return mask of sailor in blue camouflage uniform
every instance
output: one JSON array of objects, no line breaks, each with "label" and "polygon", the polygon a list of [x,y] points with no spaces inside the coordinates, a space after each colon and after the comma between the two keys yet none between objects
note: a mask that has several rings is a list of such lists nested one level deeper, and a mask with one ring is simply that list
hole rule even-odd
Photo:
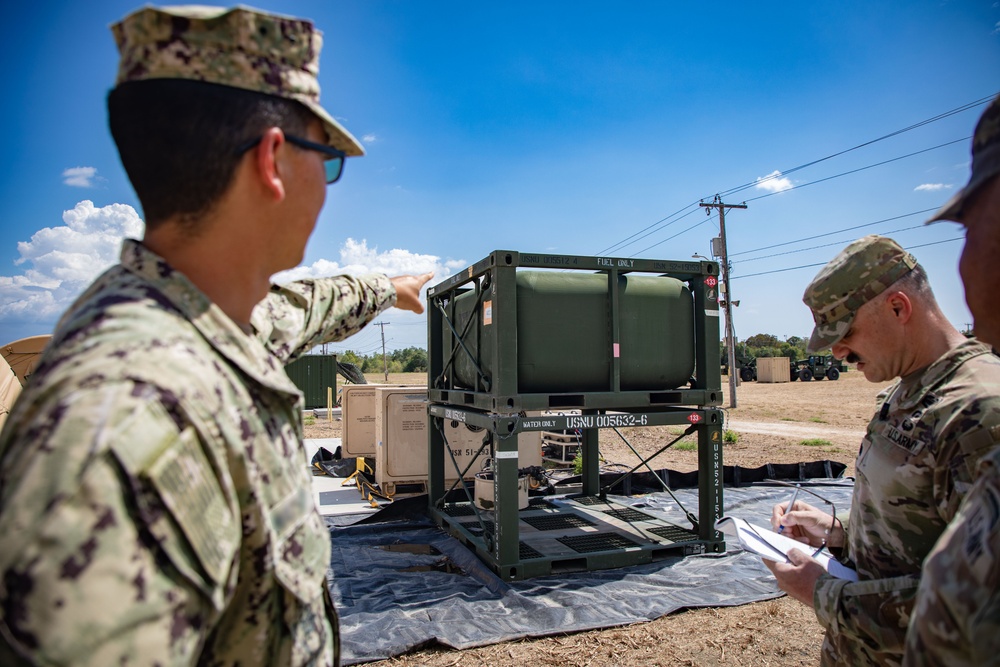
[{"label": "sailor in blue camouflage uniform", "polygon": [[[1000,451],[981,460],[977,479],[956,516],[924,562],[921,581],[906,640],[904,663],[907,667],[966,667],[1000,664],[1000,492]],[[960,265],[967,301],[974,318],[975,335],[996,349],[1000,348],[1000,167],[1000,97],[996,97],[981,116],[973,136],[971,177],[967,185],[928,221],[950,220],[963,224],[966,234]],[[1000,428],[994,427],[994,438],[1000,438]]]},{"label": "sailor in blue camouflage uniform", "polygon": [[808,346],[812,352],[830,347],[835,356],[856,364],[870,382],[882,382],[897,377],[901,379],[881,393],[857,458],[855,486],[849,516],[841,520],[798,500],[790,513],[784,502],[774,507],[771,524],[816,547],[825,541],[841,561],[857,570],[859,582],[833,578],[805,553],[793,550],[789,563],[768,563],[783,590],[813,608],[826,633],[821,655],[823,665],[899,665],[903,657],[905,636],[920,578],[923,561],[958,510],[975,477],[980,459],[996,450],[1000,425],[1000,360],[982,342],[966,338],[948,322],[935,301],[923,269],[913,256],[889,238],[870,235],[851,244],[821,270],[805,292],[804,301],[812,310],[816,325]]},{"label": "sailor in blue camouflage uniform", "polygon": [[339,661],[337,619],[327,585],[331,538],[314,504],[303,443],[301,396],[283,366],[318,344],[346,338],[391,306],[422,312],[418,291],[431,275],[338,277],[271,286],[269,276],[300,263],[329,184],[339,178],[345,157],[364,154],[359,144],[319,105],[318,60],[321,38],[310,22],[244,9],[189,7],[137,10],[112,28],[122,57],[116,86],[109,96],[109,122],[125,168],[143,206],[146,225],[143,240],[125,240],[120,263],[98,278],[62,317],[35,373],[0,435],[0,665],[336,665]]}]

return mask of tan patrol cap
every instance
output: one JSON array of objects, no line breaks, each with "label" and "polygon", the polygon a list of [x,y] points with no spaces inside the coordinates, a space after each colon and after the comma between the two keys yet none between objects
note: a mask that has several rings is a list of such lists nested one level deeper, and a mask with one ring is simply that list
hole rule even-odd
[{"label": "tan patrol cap", "polygon": [[317,80],[322,37],[311,21],[277,15],[246,7],[225,8],[191,5],[167,7],[146,7],[136,11],[111,27],[121,56],[116,83],[156,79],[189,79],[244,89],[298,101],[311,110],[323,123],[328,139],[327,143],[351,156],[363,156],[364,150],[358,141],[319,104],[320,88]]},{"label": "tan patrol cap", "polygon": [[815,326],[807,346],[807,351],[814,352],[831,347],[848,334],[858,309],[884,291],[895,282],[910,272],[917,264],[916,259],[890,238],[875,235],[871,235],[852,242],[822,269],[805,290],[803,301],[812,311]]}]

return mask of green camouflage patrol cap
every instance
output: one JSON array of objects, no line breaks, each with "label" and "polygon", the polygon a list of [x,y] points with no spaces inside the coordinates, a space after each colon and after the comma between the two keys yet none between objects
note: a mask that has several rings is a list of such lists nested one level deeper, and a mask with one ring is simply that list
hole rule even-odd
[{"label": "green camouflage patrol cap", "polygon": [[972,165],[970,179],[966,186],[953,197],[927,221],[927,224],[942,220],[962,222],[963,208],[969,197],[993,178],[1000,174],[1000,95],[985,110],[978,123],[972,140]]},{"label": "green camouflage patrol cap", "polygon": [[188,79],[245,89],[298,101],[311,110],[323,123],[328,139],[327,143],[351,156],[361,156],[365,153],[359,142],[319,104],[320,90],[317,78],[322,37],[310,21],[267,13],[247,7],[225,8],[193,6],[145,7],[129,15],[111,28],[121,56],[116,83],[154,79]]},{"label": "green camouflage patrol cap", "polygon": [[910,272],[917,264],[916,259],[891,239],[875,235],[870,235],[851,243],[822,269],[805,290],[803,301],[812,311],[815,326],[807,347],[810,353],[831,347],[848,333],[859,308],[884,291],[895,282]]}]

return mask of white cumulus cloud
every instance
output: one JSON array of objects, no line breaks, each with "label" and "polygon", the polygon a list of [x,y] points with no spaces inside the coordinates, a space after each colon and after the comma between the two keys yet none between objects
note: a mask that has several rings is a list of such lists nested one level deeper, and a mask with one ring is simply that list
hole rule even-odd
[{"label": "white cumulus cloud", "polygon": [[369,144],[377,142],[379,140],[375,134],[370,133],[362,136],[362,142]]},{"label": "white cumulus cloud", "polygon": [[[468,265],[465,260],[445,260],[433,255],[421,254],[398,248],[385,251],[368,247],[367,241],[348,238],[340,249],[338,261],[321,259],[308,266],[301,266],[272,276],[273,282],[282,283],[309,278],[318,278],[344,274],[353,275],[375,272],[391,275],[419,275],[433,270],[434,276],[420,293],[426,307],[426,286],[437,284]],[[386,333],[386,345],[389,350],[408,347],[417,347],[427,349],[426,314],[421,315],[393,308]],[[335,345],[334,350],[358,350],[372,343],[372,339],[359,334]]]},{"label": "white cumulus cloud", "polygon": [[66,169],[62,172],[63,184],[71,186],[87,188],[94,187],[97,176],[97,169],[94,167],[75,167]]},{"label": "white cumulus cloud", "polygon": [[757,177],[755,181],[755,188],[771,192],[780,192],[789,189],[793,187],[791,180],[786,177],[782,176],[780,171],[776,170],[764,177]]},{"label": "white cumulus cloud", "polygon": [[946,189],[951,189],[953,186],[949,184],[935,183],[927,183],[916,186],[913,191],[927,191],[934,192]]},{"label": "white cumulus cloud", "polygon": [[[21,271],[0,277],[0,343],[36,334],[51,332],[60,316],[99,274],[118,262],[122,239],[142,237],[144,223],[132,207],[124,204],[113,204],[98,208],[89,199],[62,213],[63,225],[41,228],[28,240],[17,243],[18,256],[13,265]],[[418,275],[431,270],[435,275],[430,284],[436,284],[468,265],[464,260],[445,260],[433,255],[421,254],[398,248],[385,251],[368,247],[366,240],[348,239],[341,248],[337,262],[325,259],[275,275],[274,280],[284,282],[305,278],[378,272],[390,275]],[[403,327],[402,331],[414,335],[414,341],[405,344],[425,346],[423,331],[418,326]],[[420,316],[407,312],[394,311],[393,321],[401,323],[418,320]]]},{"label": "white cumulus cloud", "polygon": [[436,274],[430,283],[435,284],[467,265],[465,260],[443,260],[435,255],[419,254],[403,249],[393,249],[381,252],[376,248],[369,248],[365,239],[358,241],[349,237],[340,249],[340,262],[321,259],[308,266],[300,266],[290,270],[281,272],[272,277],[275,282],[284,283],[307,278],[327,277],[341,274],[356,275],[373,272],[384,273],[390,276],[401,275],[417,275],[432,271]]},{"label": "white cumulus cloud", "polygon": [[99,208],[87,199],[63,213],[63,225],[43,228],[32,235],[31,240],[17,243],[19,257],[13,264],[25,267],[20,274],[0,276],[0,327],[6,328],[30,323],[42,330],[50,330],[61,314],[94,278],[117,261],[123,237],[141,237],[143,222],[131,205],[113,204]]}]

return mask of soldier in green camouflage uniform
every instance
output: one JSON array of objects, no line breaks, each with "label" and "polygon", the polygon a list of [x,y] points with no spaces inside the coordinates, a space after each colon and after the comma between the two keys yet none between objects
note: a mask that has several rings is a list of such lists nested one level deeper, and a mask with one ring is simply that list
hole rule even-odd
[{"label": "soldier in green camouflage uniform", "polygon": [[[909,667],[967,667],[1000,663],[1000,508],[1000,453],[995,453],[980,462],[979,476],[955,517],[924,562],[921,581],[907,636],[904,664]],[[998,96],[978,121],[972,144],[972,173],[968,184],[928,221],[950,220],[962,223],[966,231],[966,240],[960,264],[968,304],[975,320],[975,334],[996,349],[1000,344],[1000,267],[997,260],[1000,255],[1000,100]]]},{"label": "soldier in green camouflage uniform", "polygon": [[[344,339],[391,305],[420,312],[419,290],[431,275],[339,277],[269,287],[268,276],[299,262],[325,196],[326,184],[339,177],[345,155],[362,155],[361,146],[320,107],[316,77],[320,38],[309,22],[252,11],[186,7],[140,10],[113,27],[122,57],[117,87],[108,98],[112,132],[145,211],[144,241],[125,240],[120,264],[107,271],[66,311],[33,377],[0,434],[0,665],[336,665],[339,661],[337,619],[327,585],[331,538],[314,504],[303,444],[301,396],[283,366],[319,343]],[[242,113],[254,114],[255,128],[231,126]],[[221,176],[200,165],[214,160],[223,166]],[[166,117],[160,132],[143,124]]]},{"label": "soldier in green camouflage uniform", "polygon": [[966,338],[948,323],[935,302],[921,266],[891,239],[870,235],[851,244],[819,273],[805,292],[804,300],[813,312],[816,325],[808,347],[813,351],[830,347],[836,356],[855,363],[871,382],[901,379],[881,394],[857,458],[855,487],[849,516],[843,524],[806,503],[797,502],[789,513],[784,502],[775,507],[771,521],[796,538],[817,546],[825,540],[841,561],[857,570],[859,582],[833,578],[804,553],[794,552],[789,564],[769,564],[783,589],[815,609],[819,621],[827,630],[822,653],[823,665],[899,665],[902,659],[905,635],[920,577],[921,564],[958,509],[961,499],[971,486],[979,460],[995,449],[1000,426],[1000,362],[983,343]]}]

